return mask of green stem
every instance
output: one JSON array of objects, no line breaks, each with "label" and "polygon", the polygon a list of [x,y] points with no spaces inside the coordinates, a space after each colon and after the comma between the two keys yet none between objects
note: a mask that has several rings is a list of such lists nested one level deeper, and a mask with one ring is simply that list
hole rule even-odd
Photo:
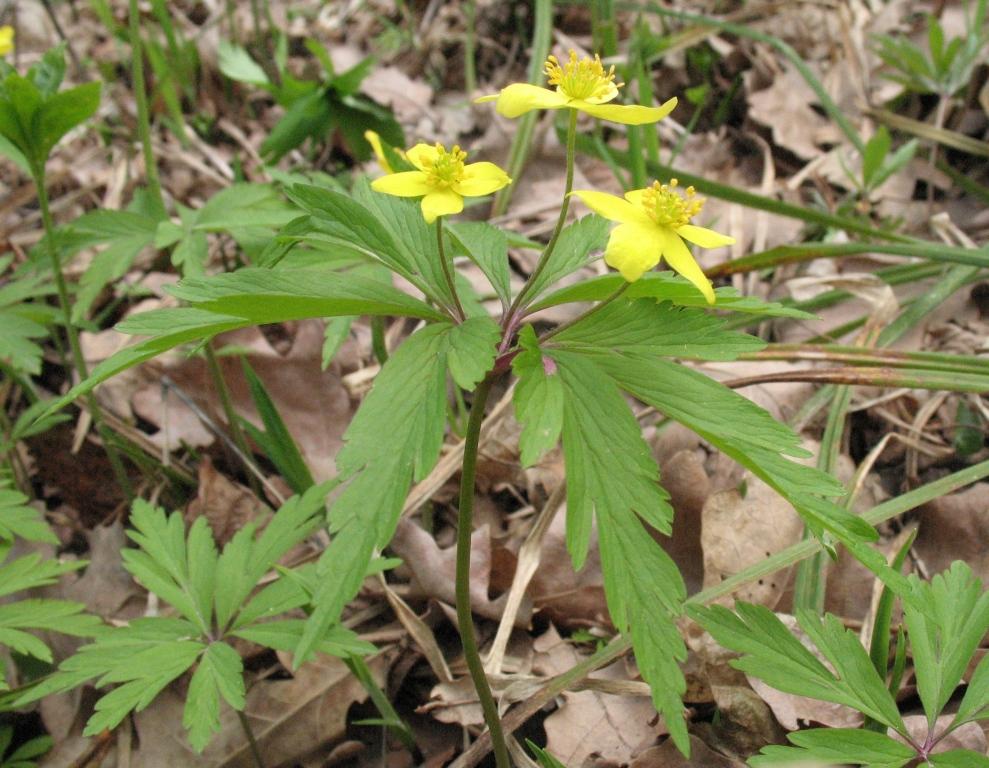
[{"label": "green stem", "polygon": [[389,355],[386,342],[384,320],[383,316],[371,316],[372,348],[373,353],[379,364],[383,365],[388,361]]},{"label": "green stem", "polygon": [[566,221],[569,207],[570,195],[573,185],[576,143],[577,110],[571,109],[569,113],[569,120],[567,138],[566,177],[564,194],[558,219],[550,240],[544,250],[534,270],[516,297],[507,314],[509,322],[518,314],[527,294],[543,272],[554,250]]},{"label": "green stem", "polygon": [[464,46],[464,71],[465,89],[468,94],[472,94],[477,87],[476,72],[476,0],[466,0],[463,7],[466,28]]},{"label": "green stem", "polygon": [[491,692],[480,656],[474,630],[470,600],[470,558],[475,477],[481,425],[483,420],[485,406],[494,380],[490,377],[485,378],[475,391],[468,424],[463,457],[459,504],[456,568],[456,612],[466,662],[477,693],[492,740],[497,768],[510,768],[511,764],[496,703]]},{"label": "green stem", "polygon": [[[77,374],[81,380],[88,378],[88,370],[77,333],[71,317],[71,305],[67,285],[55,245],[55,228],[50,208],[43,167],[33,167],[33,172],[44,230],[47,249],[50,259],[64,324],[70,347],[73,364]],[[128,500],[133,498],[134,492],[119,453],[113,443],[113,438],[103,419],[102,413],[94,395],[91,391],[86,397],[86,405],[95,426],[103,442],[105,451],[118,484]]]},{"label": "green stem", "polygon": [[150,121],[143,65],[143,45],[140,33],[138,0],[129,0],[129,31],[132,60],[132,82],[137,114],[137,126],[143,154],[147,187],[151,197],[152,204],[156,206],[160,218],[165,218],[165,208],[151,141]]},{"label": "green stem", "polygon": [[247,718],[243,711],[237,710],[237,715],[243,731],[247,739],[253,760],[257,768],[266,768],[263,759],[253,731]]},{"label": "green stem", "polygon": [[458,318],[462,321],[466,319],[466,315],[461,304],[457,291],[453,274],[452,259],[448,259],[446,255],[443,238],[442,217],[437,217],[436,222],[437,244],[440,262],[451,296],[454,302],[455,308]]},{"label": "green stem", "polygon": [[257,478],[248,463],[251,454],[243,431],[234,408],[230,392],[212,345],[212,341],[208,341],[205,347],[205,352],[208,368],[229,428],[231,437],[241,454],[245,472],[252,490],[257,497],[262,498],[262,490]]}]

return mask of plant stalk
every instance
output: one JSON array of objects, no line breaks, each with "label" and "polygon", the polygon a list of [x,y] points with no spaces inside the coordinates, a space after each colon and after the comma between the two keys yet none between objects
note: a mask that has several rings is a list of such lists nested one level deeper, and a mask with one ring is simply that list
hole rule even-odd
[{"label": "plant stalk", "polygon": [[453,271],[452,260],[447,258],[443,240],[442,218],[437,216],[436,222],[437,244],[440,262],[443,272],[446,281],[455,305],[455,309],[459,320],[462,321],[466,319],[466,315],[461,304],[456,288]]},{"label": "plant stalk", "polygon": [[470,600],[470,564],[473,504],[477,456],[485,406],[494,379],[489,375],[481,383],[475,391],[466,433],[460,489],[458,523],[456,569],[456,611],[465,659],[480,702],[492,742],[497,768],[511,768],[508,750],[496,704],[487,679],[479,652],[474,630]]},{"label": "plant stalk", "polygon": [[[81,380],[88,378],[88,370],[77,332],[72,320],[71,305],[68,289],[55,244],[55,228],[50,208],[43,167],[32,167],[39,203],[47,249],[50,259],[63,319],[71,351],[73,366]],[[133,489],[120,455],[113,443],[113,438],[105,424],[102,413],[94,395],[91,391],[86,397],[86,405],[95,426],[103,442],[105,451],[116,480],[128,501],[134,497]]]},{"label": "plant stalk", "polygon": [[535,268],[513,302],[506,315],[507,322],[506,327],[510,327],[522,307],[527,294],[544,270],[554,250],[566,221],[569,208],[570,195],[573,185],[576,143],[577,110],[571,109],[569,113],[567,140],[566,177],[564,194],[559,216],[550,240],[544,250]]},{"label": "plant stalk", "polygon": [[129,0],[129,33],[132,56],[132,73],[133,89],[137,113],[137,127],[144,160],[146,183],[153,203],[156,207],[160,218],[164,218],[166,213],[157,169],[151,143],[150,120],[143,65],[143,44],[140,34],[138,1]]},{"label": "plant stalk", "polygon": [[258,498],[262,498],[263,494],[259,481],[249,465],[249,459],[251,455],[246,438],[238,420],[229,389],[210,339],[205,346],[205,353],[209,372],[221,404],[228,426],[232,440],[240,452],[246,475],[252,491]]},{"label": "plant stalk", "polygon": [[247,739],[249,745],[253,760],[257,768],[266,768],[265,764],[255,737],[253,731],[247,718],[243,711],[237,710],[237,715],[243,731]]}]

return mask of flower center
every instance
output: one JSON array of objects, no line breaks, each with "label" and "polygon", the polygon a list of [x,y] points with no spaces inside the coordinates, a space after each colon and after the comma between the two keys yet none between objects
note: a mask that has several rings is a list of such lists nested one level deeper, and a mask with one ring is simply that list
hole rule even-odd
[{"label": "flower center", "polygon": [[424,161],[427,183],[437,189],[447,189],[462,180],[464,175],[464,162],[467,157],[467,153],[463,151],[456,144],[449,152],[440,144],[436,143],[437,156],[433,159]]},{"label": "flower center", "polygon": [[558,91],[572,99],[580,99],[599,98],[614,93],[614,89],[622,87],[625,83],[615,83],[614,65],[606,72],[598,54],[592,59],[585,57],[578,61],[576,53],[572,48],[569,53],[569,59],[563,66],[554,55],[549,55],[544,66],[544,72],[547,76],[549,85],[555,85]]},{"label": "flower center", "polygon": [[662,226],[668,226],[675,229],[686,224],[702,210],[705,200],[697,197],[693,187],[687,187],[684,194],[678,190],[678,180],[673,178],[668,185],[662,185],[657,181],[643,191],[642,204],[648,215],[658,224]]}]

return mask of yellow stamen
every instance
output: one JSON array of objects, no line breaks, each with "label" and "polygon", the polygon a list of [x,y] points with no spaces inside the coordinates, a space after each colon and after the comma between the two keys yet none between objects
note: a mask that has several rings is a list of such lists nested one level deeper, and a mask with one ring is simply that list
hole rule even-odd
[{"label": "yellow stamen", "polygon": [[662,185],[657,181],[643,191],[642,198],[642,205],[648,215],[659,225],[671,227],[675,229],[686,224],[702,210],[705,200],[695,197],[696,193],[693,187],[687,187],[683,195],[678,189],[678,180],[673,178],[668,185]]},{"label": "yellow stamen", "polygon": [[611,89],[623,87],[624,83],[615,83],[614,65],[606,72],[598,54],[592,59],[585,57],[578,61],[576,53],[572,48],[569,53],[569,61],[562,65],[554,55],[549,55],[543,68],[550,86],[555,85],[559,92],[573,99],[586,99],[603,97],[615,91]]},{"label": "yellow stamen", "polygon": [[467,157],[467,153],[462,151],[457,144],[448,152],[441,144],[436,143],[437,155],[436,159],[424,161],[427,177],[427,183],[437,189],[446,189],[463,180],[464,172],[464,162]]}]

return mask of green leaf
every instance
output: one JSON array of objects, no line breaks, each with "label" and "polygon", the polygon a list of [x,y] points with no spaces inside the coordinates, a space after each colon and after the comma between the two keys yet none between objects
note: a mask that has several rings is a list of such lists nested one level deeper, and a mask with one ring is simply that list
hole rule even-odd
[{"label": "green leaf", "polygon": [[502,335],[501,329],[495,321],[486,316],[471,317],[461,324],[452,326],[449,332],[449,347],[447,360],[450,372],[457,385],[471,392],[492,368],[497,354],[497,347]]},{"label": "green leaf", "polygon": [[823,497],[844,495],[844,487],[824,472],[789,460],[784,456],[806,457],[798,435],[772,418],[765,410],[701,373],[669,361],[637,354],[620,355],[600,347],[595,351],[587,350],[623,389],[691,429],[731,458],[743,465],[787,499],[815,531],[829,530],[845,542],[876,539],[875,530],[858,517]]},{"label": "green leaf", "polygon": [[[715,288],[716,304],[712,307],[689,281],[671,272],[649,272],[627,287],[625,296],[630,299],[651,297],[659,301],[669,301],[678,306],[723,310],[762,315],[769,317],[787,317],[799,319],[816,319],[812,314],[773,302],[765,302],[755,297],[741,296],[736,289],[727,286]],[[600,301],[614,293],[625,280],[620,275],[610,274],[578,282],[554,291],[530,307],[533,312],[566,303],[581,301]]]},{"label": "green leaf", "polygon": [[[94,643],[82,647],[79,652],[62,663],[56,676],[48,684],[49,690],[64,690],[95,678],[98,688],[115,683],[121,684],[96,702],[94,714],[86,725],[85,735],[95,735],[106,729],[114,729],[130,712],[143,710],[170,683],[191,667],[206,647],[204,643],[191,639],[198,636],[196,628],[185,620],[161,618],[144,618],[100,635]],[[39,695],[37,690],[30,695]]]},{"label": "green leaf", "polygon": [[491,284],[502,303],[503,307],[508,307],[511,303],[510,275],[508,253],[508,240],[504,231],[485,222],[458,222],[446,226],[446,231],[460,247],[467,256],[480,268]]},{"label": "green leaf", "polygon": [[217,566],[217,589],[215,601],[217,623],[222,629],[230,624],[234,627],[304,604],[297,599],[297,590],[290,584],[282,584],[284,577],[270,585],[248,601],[248,597],[267,572],[273,568],[286,553],[312,533],[323,522],[326,494],[337,483],[334,479],[312,487],[303,494],[291,498],[277,511],[256,541],[253,526],[247,526],[236,534],[223,550]]},{"label": "green leaf", "polygon": [[569,225],[562,230],[553,252],[543,271],[532,285],[526,296],[536,298],[546,288],[585,265],[591,252],[602,249],[605,245],[611,224],[604,218],[591,214]]},{"label": "green leaf", "polygon": [[123,550],[124,565],[144,586],[177,609],[183,616],[196,625],[204,635],[209,635],[212,627],[212,603],[217,554],[211,531],[205,518],[199,517],[190,529],[187,546],[185,534],[185,525],[181,514],[166,515],[163,509],[154,507],[142,499],[136,499],[133,505],[130,519],[134,530],[128,531],[128,536],[139,546],[137,550]]},{"label": "green leaf", "polygon": [[159,223],[158,219],[130,211],[101,210],[85,214],[74,221],[68,228],[70,233],[82,237],[81,245],[90,246],[104,243],[107,247],[95,256],[81,279],[72,310],[73,321],[78,322],[86,317],[93,303],[107,284],[123,276],[130,268],[141,251],[153,243]]},{"label": "green leaf", "polygon": [[44,100],[33,117],[31,141],[33,152],[39,163],[46,162],[52,148],[71,130],[86,120],[94,114],[99,105],[101,86],[99,82],[91,82],[55,94]]},{"label": "green leaf", "polygon": [[266,229],[278,229],[298,217],[299,211],[285,201],[277,188],[272,184],[238,183],[230,186],[212,195],[203,207],[198,210],[194,226],[195,230],[211,232],[261,228]]},{"label": "green leaf", "polygon": [[788,733],[788,739],[797,747],[766,746],[759,755],[749,759],[748,764],[754,768],[765,766],[821,765],[850,764],[873,768],[899,768],[917,756],[913,749],[883,734],[868,731],[843,728],[824,728]]},{"label": "green leaf", "polygon": [[934,768],[989,768],[989,757],[968,749],[958,749],[931,755],[928,759],[928,764]]},{"label": "green leaf", "polygon": [[254,61],[245,49],[226,40],[221,40],[219,44],[218,55],[219,68],[223,74],[234,80],[267,88],[271,87],[270,81],[263,68]]},{"label": "green leaf", "polygon": [[333,111],[331,107],[331,96],[326,87],[322,87],[314,83],[306,83],[309,88],[308,92],[295,99],[287,106],[285,114],[271,130],[261,145],[261,152],[267,161],[273,164],[278,162],[286,153],[299,146],[308,139],[318,141],[326,136],[335,123]]},{"label": "green leaf", "polygon": [[677,663],[686,659],[686,650],[675,623],[687,594],[678,568],[650,535],[642,520],[658,531],[669,533],[673,516],[666,492],[658,485],[658,469],[637,422],[615,384],[594,362],[569,351],[549,350],[563,388],[563,449],[567,472],[567,545],[576,569],[582,566],[590,540],[592,516],[596,519],[607,600],[614,624],[624,633],[630,632],[640,672],[652,689],[654,701],[680,751],[690,751],[681,698],[687,687]]},{"label": "green leaf", "polygon": [[[232,634],[252,642],[283,652],[295,652],[303,633],[306,622],[301,619],[285,619],[254,624],[236,630]],[[315,649],[319,652],[342,658],[372,654],[376,651],[375,646],[361,639],[353,631],[341,626],[334,626],[326,633]]]},{"label": "green leaf", "polygon": [[[920,605],[904,605],[904,616],[913,656],[918,692],[931,728],[955,691],[981,639],[989,629],[989,595],[964,561],[955,561],[948,570],[935,576],[930,583],[923,583],[914,576],[910,578]],[[977,708],[978,693],[961,708],[962,714],[968,718]]]},{"label": "green leaf", "polygon": [[190,743],[196,751],[201,753],[214,735],[220,732],[221,726],[219,717],[221,696],[235,710],[242,711],[245,704],[245,691],[242,662],[238,653],[226,643],[214,642],[207,646],[190,681],[183,713],[183,725],[187,730]]},{"label": "green leaf", "polygon": [[547,751],[539,747],[530,740],[527,739],[527,745],[535,756],[538,763],[542,768],[566,768],[563,764]]},{"label": "green leaf", "polygon": [[20,538],[30,541],[45,542],[56,544],[60,541],[50,529],[39,511],[33,507],[29,506],[29,499],[19,492],[11,489],[0,488],[0,538],[10,542],[16,538]]},{"label": "green leaf", "polygon": [[439,455],[446,427],[446,373],[449,325],[438,324],[423,328],[407,339],[384,364],[372,388],[344,435],[345,445],[337,456],[338,477],[348,483],[330,508],[330,525],[335,538],[319,560],[318,588],[313,597],[315,608],[296,653],[296,665],[305,661],[329,627],[337,622],[344,605],[360,588],[374,549],[388,545],[412,481],[421,479],[432,469]]},{"label": "green leaf", "polygon": [[535,333],[530,325],[526,325],[520,334],[520,344],[523,350],[513,359],[512,368],[518,379],[513,399],[516,416],[522,428],[519,440],[520,459],[524,468],[533,465],[544,454],[557,444],[563,425],[563,386],[555,361],[539,349]]},{"label": "green leaf", "polygon": [[322,349],[322,370],[327,369],[343,343],[349,336],[352,325],[355,318],[345,316],[335,318],[327,322],[324,335],[324,341]]},{"label": "green leaf", "polygon": [[439,254],[435,224],[429,226],[424,220],[419,201],[401,198],[373,191],[367,179],[361,179],[355,184],[353,192],[354,198],[362,203],[390,234],[393,241],[404,255],[404,260],[412,266],[415,280],[428,296],[434,296],[448,306],[455,305],[443,271]]},{"label": "green leaf", "polygon": [[23,630],[48,630],[79,637],[93,637],[99,633],[103,625],[98,617],[83,613],[85,606],[79,603],[59,600],[39,599],[26,599],[0,606],[0,642],[16,651],[49,662],[53,661],[49,649],[38,639]]},{"label": "green leaf", "polygon": [[872,181],[882,166],[891,148],[891,137],[885,126],[880,126],[872,138],[867,142],[862,158],[862,174],[863,184],[866,189],[872,188]]},{"label": "green leaf", "polygon": [[635,300],[617,299],[553,337],[552,347],[558,346],[578,352],[609,348],[619,353],[707,360],[734,360],[741,354],[753,352],[765,347],[765,342],[750,335],[724,329],[724,321],[703,311],[676,307],[666,302],[658,304],[649,299]]},{"label": "green leaf", "polygon": [[411,281],[416,282],[413,264],[408,255],[395,241],[389,231],[377,217],[359,201],[339,191],[303,184],[295,184],[288,192],[290,198],[300,207],[311,215],[313,224],[318,227],[320,232],[351,247],[359,249],[364,255],[381,263]]},{"label": "green leaf", "polygon": [[836,670],[836,676],[805,647],[768,608],[737,601],[735,614],[720,606],[688,606],[688,614],[726,648],[744,654],[740,659],[732,661],[731,665],[781,691],[849,706],[902,733],[907,732],[896,705],[855,634],[845,629],[839,620],[829,615],[823,618],[804,612],[797,618],[800,625]]},{"label": "green leaf", "polygon": [[288,430],[267,390],[244,356],[241,361],[252,399],[264,425],[264,432],[245,420],[241,423],[249,432],[254,440],[260,445],[295,492],[301,494],[316,483],[294,439]]}]

